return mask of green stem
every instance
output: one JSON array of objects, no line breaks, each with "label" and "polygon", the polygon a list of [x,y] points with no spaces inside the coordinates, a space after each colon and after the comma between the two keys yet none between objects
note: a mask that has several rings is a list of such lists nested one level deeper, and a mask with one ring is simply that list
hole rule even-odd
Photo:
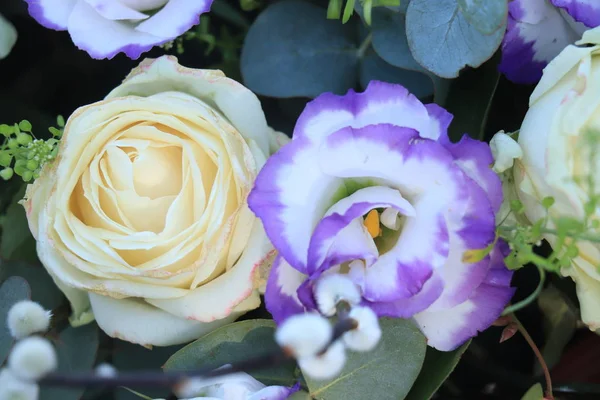
[{"label": "green stem", "polygon": [[362,58],[367,50],[371,44],[372,40],[372,33],[369,33],[368,35],[363,41],[357,51],[357,54],[358,58]]},{"label": "green stem", "polygon": [[539,266],[536,265],[540,276],[540,279],[538,285],[534,291],[526,298],[519,302],[511,305],[506,308],[501,315],[504,316],[515,312],[527,306],[533,302],[539,295],[542,291],[545,280],[545,270]]},{"label": "green stem", "polygon": [[[592,234],[583,233],[579,233],[575,234],[565,233],[564,235],[571,238],[584,240],[595,243],[600,243],[600,236]],[[498,227],[501,232],[506,233],[512,232],[518,228],[515,226],[502,226]],[[550,234],[558,236],[558,231],[551,229],[542,227],[539,232],[543,233]]]}]

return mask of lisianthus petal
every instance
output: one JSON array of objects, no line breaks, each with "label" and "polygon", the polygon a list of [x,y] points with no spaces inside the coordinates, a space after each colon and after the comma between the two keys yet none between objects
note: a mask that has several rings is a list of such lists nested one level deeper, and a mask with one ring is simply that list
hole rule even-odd
[{"label": "lisianthus petal", "polygon": [[152,306],[139,299],[114,299],[110,297],[90,293],[90,299],[96,320],[100,328],[111,337],[142,345],[168,346],[188,342],[197,338],[208,332],[232,322],[240,314],[232,314],[227,317],[211,322],[200,322],[183,319]]},{"label": "lisianthus petal", "polygon": [[424,105],[403,86],[377,81],[371,81],[363,93],[356,93],[351,90],[344,96],[339,96],[329,93],[323,94],[308,103],[298,120],[294,130],[293,139],[307,139],[317,144],[331,133],[346,127],[359,128],[375,124],[388,124],[416,129],[422,137],[437,139],[438,130],[435,121],[430,118]]},{"label": "lisianthus petal", "polygon": [[373,209],[390,207],[394,208],[404,215],[409,216],[415,216],[415,211],[412,205],[402,197],[399,191],[386,187],[376,186],[361,189],[333,205],[326,213],[315,229],[311,240],[308,252],[308,271],[311,275],[317,268],[323,270],[327,269],[331,266],[356,259],[365,259],[369,267],[373,263],[378,255],[374,242],[362,224],[362,216]]},{"label": "lisianthus petal", "polygon": [[284,400],[288,399],[291,394],[298,390],[297,389],[281,386],[269,386],[264,388],[249,396],[246,400]]},{"label": "lisianthus petal", "polygon": [[272,156],[258,175],[253,189],[248,198],[248,206],[263,222],[267,234],[281,255],[292,266],[302,272],[306,272],[307,254],[312,231],[325,211],[334,203],[336,192],[343,185],[340,179],[325,175],[318,166],[318,150],[305,140],[294,140]]},{"label": "lisianthus petal", "polygon": [[141,20],[147,18],[148,16],[134,9],[130,8],[119,1],[109,0],[82,0],[87,3],[100,15],[104,18],[111,20]]},{"label": "lisianthus petal", "polygon": [[556,6],[565,9],[575,20],[584,24],[591,29],[600,25],[600,3],[595,0],[550,0],[551,3]]},{"label": "lisianthus petal", "polygon": [[28,4],[28,12],[36,21],[45,27],[56,30],[66,30],[68,25],[69,15],[79,0],[25,0]]},{"label": "lisianthus petal", "polygon": [[265,293],[265,304],[267,309],[278,324],[282,322],[290,316],[304,312],[305,308],[298,298],[297,290],[303,282],[307,279],[306,275],[291,267],[281,256],[277,256],[273,264],[268,280]]},{"label": "lisianthus petal", "polygon": [[[228,316],[236,306],[246,300],[248,309],[256,308],[260,303],[259,295],[254,289],[255,274],[262,263],[269,257],[272,247],[267,238],[260,221],[256,219],[250,235],[250,239],[244,252],[236,264],[230,269],[218,277],[192,290],[185,296],[175,299],[158,299],[146,298],[147,302],[168,312],[185,319],[208,322]],[[248,297],[252,297],[252,301],[247,301]]]},{"label": "lisianthus petal", "polygon": [[437,311],[425,311],[414,316],[415,320],[420,328],[428,339],[428,345],[443,351],[451,351],[458,347],[467,340],[487,328],[499,317],[514,293],[514,288],[510,288],[510,279],[512,272],[506,269],[503,259],[508,249],[505,243],[499,240],[491,256],[490,269],[482,284],[474,291],[469,299],[454,307]]},{"label": "lisianthus petal", "polygon": [[426,103],[425,107],[432,121],[432,132],[431,137],[436,139],[441,143],[445,144],[450,142],[447,134],[449,126],[453,118],[453,115],[435,103],[427,104]]},{"label": "lisianthus petal", "polygon": [[83,1],[78,1],[70,14],[68,21],[68,30],[75,45],[86,52],[94,59],[113,58],[118,52],[123,52],[133,59],[137,59],[144,52],[149,50],[154,46],[166,42],[169,38],[158,37],[136,30],[125,22],[109,20],[98,14],[90,5]]},{"label": "lisianthus petal", "polygon": [[573,29],[573,24],[566,20],[557,8],[553,7],[547,0],[515,0],[509,3],[509,11],[507,31],[502,43],[502,59],[498,69],[509,79],[517,83],[536,83],[542,75],[542,69],[568,45],[578,40],[582,32]]},{"label": "lisianthus petal", "polygon": [[169,0],[117,0],[121,3],[133,9],[140,11],[146,11],[155,10],[165,5]]},{"label": "lisianthus petal", "polygon": [[213,0],[170,0],[160,11],[147,20],[143,22],[136,27],[136,31],[147,33],[157,37],[173,39],[181,35],[192,27],[200,22],[200,15],[209,11]]},{"label": "lisianthus petal", "polygon": [[502,182],[498,176],[491,167],[494,161],[489,144],[470,138],[466,133],[458,143],[448,144],[447,147],[456,160],[455,163],[460,166],[464,173],[472,179],[485,191],[495,213],[499,210],[503,198],[502,191]]}]

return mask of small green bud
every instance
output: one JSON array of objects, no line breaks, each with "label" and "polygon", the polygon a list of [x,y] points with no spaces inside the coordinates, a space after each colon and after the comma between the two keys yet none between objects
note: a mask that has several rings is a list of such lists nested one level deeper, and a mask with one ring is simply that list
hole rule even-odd
[{"label": "small green bud", "polygon": [[9,180],[13,175],[13,169],[11,168],[5,168],[1,170],[0,171],[0,177],[5,180]]},{"label": "small green bud", "polygon": [[555,200],[553,197],[549,196],[550,197],[545,197],[542,201],[542,205],[545,209],[549,209],[555,202]]},{"label": "small green bud", "polygon": [[21,131],[30,132],[31,132],[32,128],[32,126],[30,122],[26,120],[21,120],[23,121],[19,122],[19,127]]},{"label": "small green bud", "polygon": [[14,171],[17,175],[22,176],[27,171],[28,171],[26,166],[27,162],[26,160],[22,160],[20,159],[15,161]]},{"label": "small green bud", "polygon": [[13,127],[6,124],[0,124],[0,134],[4,136],[8,136],[13,133]]},{"label": "small green bud", "polygon": [[30,182],[33,177],[33,172],[31,171],[25,171],[22,175],[21,174],[22,178],[25,182]]},{"label": "small green bud", "polygon": [[19,144],[23,145],[27,145],[32,142],[33,139],[31,135],[26,133],[20,132],[22,133],[18,133],[16,139]]},{"label": "small green bud", "polygon": [[16,139],[12,138],[8,140],[7,147],[12,150],[13,150],[19,147],[19,143]]},{"label": "small green bud", "polygon": [[61,128],[63,128],[65,125],[65,121],[63,116],[62,115],[58,115],[56,121],[57,121],[57,125]]},{"label": "small green bud", "polygon": [[39,166],[39,162],[35,160],[31,159],[33,160],[28,160],[26,164],[26,168],[31,171],[32,171],[36,170]]},{"label": "small green bud", "polygon": [[7,167],[11,164],[13,156],[7,151],[0,151],[0,166],[5,167]]},{"label": "small green bud", "polygon": [[54,136],[60,136],[62,135],[62,131],[54,127],[49,127],[48,129],[50,133]]}]

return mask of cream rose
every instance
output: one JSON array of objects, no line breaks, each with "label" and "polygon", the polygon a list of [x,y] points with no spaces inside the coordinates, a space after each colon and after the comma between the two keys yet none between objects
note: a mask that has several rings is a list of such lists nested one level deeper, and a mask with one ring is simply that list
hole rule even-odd
[{"label": "cream rose", "polygon": [[[540,82],[530,98],[530,106],[519,133],[518,142],[523,152],[522,158],[515,162],[514,172],[517,195],[524,205],[526,215],[532,222],[544,217],[547,213],[540,200],[551,195],[556,202],[550,209],[550,219],[566,216],[584,219],[584,205],[589,201],[590,192],[586,183],[575,177],[595,176],[597,183],[600,175],[600,163],[590,165],[590,150],[600,155],[600,149],[594,147],[586,133],[600,128],[600,28],[585,32],[578,45],[585,44],[589,47],[568,46],[546,68]],[[583,321],[594,331],[600,327],[600,245],[578,240],[579,256],[574,260],[573,265],[562,269],[562,274],[573,278],[576,283]],[[551,244],[555,244],[555,237],[548,235],[547,239]],[[600,210],[596,210],[595,217],[600,217]],[[595,190],[600,190],[598,185]]]},{"label": "cream rose", "polygon": [[73,312],[71,323],[78,325],[94,319],[108,335],[144,345],[169,345],[186,342],[227,323],[260,304],[258,288],[261,282],[258,271],[271,260],[273,251],[260,222],[248,209],[246,200],[258,171],[272,151],[285,139],[268,127],[258,99],[246,88],[217,71],[188,69],[178,65],[175,58],[163,57],[156,60],[146,60],[102,101],[76,110],[67,122],[56,160],[45,167],[38,179],[28,187],[24,204],[32,233],[36,239],[39,258],[72,304]]}]

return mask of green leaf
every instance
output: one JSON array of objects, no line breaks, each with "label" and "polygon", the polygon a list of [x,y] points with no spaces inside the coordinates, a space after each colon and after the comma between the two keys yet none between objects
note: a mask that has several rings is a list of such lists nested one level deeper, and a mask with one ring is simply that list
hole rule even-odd
[{"label": "green leaf", "polygon": [[470,340],[456,350],[448,352],[441,352],[428,346],[424,363],[418,378],[417,379],[405,400],[427,400],[431,398],[454,369],[460,360],[462,356],[470,344]]},{"label": "green leaf", "polygon": [[349,353],[345,367],[338,377],[328,381],[315,380],[305,376],[311,394],[314,398],[328,400],[351,399],[382,399],[386,398],[403,399],[407,394],[417,378],[425,357],[426,345],[426,339],[411,320],[382,318],[380,322],[383,333],[381,341],[374,351],[363,353]]},{"label": "green leaf", "polygon": [[354,20],[347,24],[326,19],[326,10],[306,2],[290,0],[272,4],[259,15],[249,30],[244,43],[241,58],[241,70],[245,85],[258,94],[275,97],[315,97],[324,92],[344,93],[355,85],[357,79],[359,54],[354,38],[355,29]]},{"label": "green leaf", "polygon": [[508,2],[505,0],[458,0],[459,7],[466,20],[476,29],[480,32],[486,35],[490,35],[503,27],[506,22],[508,11]]},{"label": "green leaf", "polygon": [[[180,350],[183,346],[179,345],[175,346],[146,348],[142,346],[119,340],[115,340],[112,360],[112,364],[120,371],[151,370],[160,370],[167,360],[175,353]],[[164,398],[167,396],[168,388],[143,388],[139,387],[140,392],[149,397],[154,398]],[[139,398],[129,388],[119,388],[115,393],[115,400],[135,400]]]},{"label": "green leaf", "polygon": [[64,300],[64,296],[52,279],[43,266],[39,265],[34,265],[18,261],[10,261],[4,262],[0,261],[0,281],[6,277],[11,276],[19,276],[26,280],[31,288],[31,300],[40,303],[46,310],[53,310],[60,306]]},{"label": "green leaf", "polygon": [[30,287],[25,279],[18,277],[10,277],[1,284],[0,289],[0,366],[4,361],[9,353],[14,341],[6,324],[8,313],[13,304],[22,300],[29,299],[31,294]]},{"label": "green leaf", "polygon": [[299,391],[294,393],[286,400],[311,400],[313,399],[308,392],[304,391]]},{"label": "green leaf", "polygon": [[[372,44],[375,51],[386,62],[405,71],[402,80],[398,78],[389,80],[384,78],[380,80],[402,84],[418,97],[422,98],[421,94],[428,95],[435,94],[435,100],[439,105],[444,103],[447,92],[449,81],[440,78],[430,72],[417,63],[410,51],[406,35],[405,20],[405,14],[394,12],[388,9],[377,9],[373,11]],[[362,63],[370,62],[366,59]],[[363,79],[361,70],[361,84]]]},{"label": "green leaf", "polygon": [[540,383],[536,383],[529,389],[521,399],[522,400],[543,400],[544,396],[542,386]]},{"label": "green leaf", "polygon": [[2,221],[2,234],[0,240],[0,258],[7,260],[18,259],[24,261],[28,261],[37,262],[35,246],[35,241],[29,229],[24,207],[17,202],[23,198],[26,186],[24,185],[15,195]]},{"label": "green leaf", "polygon": [[[279,348],[274,340],[275,324],[273,320],[242,320],[218,329],[191,343],[173,355],[166,363],[164,367],[165,370],[192,370],[201,367],[213,366],[217,368],[223,365],[237,362],[260,356]],[[276,385],[291,386],[296,382],[295,365],[289,364],[253,371],[246,371],[256,379],[267,385]]]},{"label": "green leaf", "polygon": [[416,61],[431,72],[443,78],[456,78],[465,66],[478,67],[491,57],[499,46],[504,35],[503,27],[490,35],[485,35],[480,32],[468,22],[460,11],[457,0],[412,0],[408,7],[406,17],[406,32],[409,46]]},{"label": "green leaf", "polygon": [[449,92],[447,96],[445,107],[454,117],[449,129],[449,135],[452,141],[458,141],[466,133],[476,139],[483,139],[485,135],[485,129],[489,112],[499,80],[500,74],[497,68],[500,52],[495,57],[478,69],[467,71],[458,78],[451,82]]},{"label": "green leaf", "polygon": [[[86,371],[92,369],[95,361],[98,348],[98,327],[94,322],[81,327],[75,328],[69,326],[61,332],[58,339],[54,344],[57,352],[58,360],[58,372],[65,373]],[[40,392],[40,400],[78,400],[83,394],[85,388],[43,387]]]}]

